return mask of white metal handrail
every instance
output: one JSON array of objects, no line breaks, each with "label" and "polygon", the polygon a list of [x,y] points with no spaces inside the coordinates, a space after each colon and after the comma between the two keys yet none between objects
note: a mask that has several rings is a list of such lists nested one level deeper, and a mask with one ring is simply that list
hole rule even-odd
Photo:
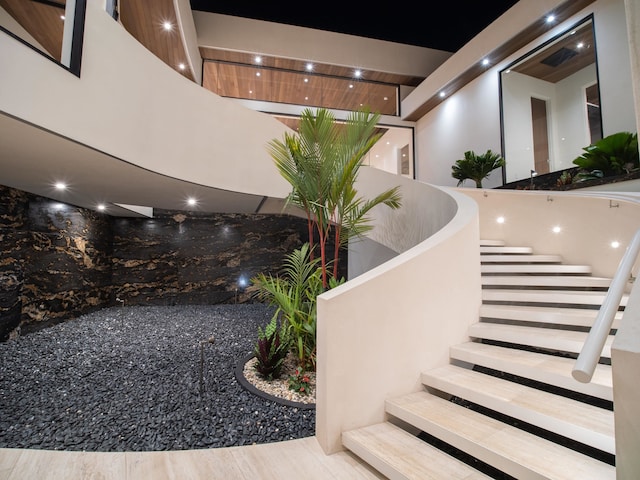
[{"label": "white metal handrail", "polygon": [[640,230],[638,230],[625,251],[602,304],[572,371],[572,376],[577,380],[583,383],[589,383],[592,378],[595,368],[600,358],[611,328],[615,315],[619,308],[620,303],[637,257],[640,252]]}]

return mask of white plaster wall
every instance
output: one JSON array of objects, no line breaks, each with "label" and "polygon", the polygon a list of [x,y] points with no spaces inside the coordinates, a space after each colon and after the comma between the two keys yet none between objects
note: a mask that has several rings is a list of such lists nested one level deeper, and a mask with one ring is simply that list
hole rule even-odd
[{"label": "white plaster wall", "polygon": [[[500,135],[500,118],[497,70],[492,68],[489,73],[477,78],[457,93],[444,101],[416,124],[415,136],[417,157],[416,166],[416,178],[427,183],[443,186],[455,186],[458,181],[451,176],[451,168],[455,161],[464,157],[464,152],[469,149],[482,154],[489,149],[501,154]],[[502,184],[501,169],[492,172],[487,180],[482,183],[484,187],[489,188]],[[475,184],[467,180],[465,187],[475,188]]]},{"label": "white plaster wall", "polygon": [[238,51],[279,56],[295,59],[385,72],[398,73],[425,77],[452,55],[450,52],[398,43],[300,27],[206,12],[194,11],[194,18],[200,46],[209,47],[229,48]]},{"label": "white plaster wall", "polygon": [[596,3],[594,24],[598,63],[598,71],[601,89],[600,91],[603,127],[603,132],[605,136],[622,131],[637,132],[633,97],[630,56],[625,10],[624,0],[601,0]]},{"label": "white plaster wall", "polygon": [[81,78],[76,77],[7,35],[0,33],[0,64],[13,67],[0,69],[0,111],[54,132],[144,168],[176,178],[228,190],[282,198],[289,192],[288,184],[278,173],[265,145],[274,138],[281,138],[287,127],[270,116],[250,110],[213,94],[171,69],[142,46],[103,10],[98,3],[88,1]]},{"label": "white plaster wall", "polygon": [[[619,131],[637,131],[635,118],[624,4],[624,0],[598,0],[563,23],[552,28],[549,32],[498,64],[488,69],[485,73],[444,101],[416,123],[416,179],[439,185],[451,186],[457,183],[451,176],[451,165],[468,149],[480,151],[490,148],[501,153],[501,143],[498,74],[508,65],[541,44],[593,13],[596,33],[596,44],[602,105],[603,129],[605,135]],[[419,104],[419,99],[435,94],[461,67],[461,63],[468,65],[474,51],[471,47],[480,48],[480,34],[464,49],[453,56],[408,96],[402,103],[402,111],[407,114],[413,105]],[[515,22],[525,22],[523,18],[537,11],[532,2],[519,2],[523,5],[509,14]],[[499,172],[494,171],[484,186],[490,187],[502,185]],[[500,40],[490,37],[489,33],[496,34],[496,28],[490,28],[486,33],[491,40],[485,47],[506,41],[506,36]],[[495,24],[509,30],[504,16]],[[529,17],[529,23],[536,17]]]}]

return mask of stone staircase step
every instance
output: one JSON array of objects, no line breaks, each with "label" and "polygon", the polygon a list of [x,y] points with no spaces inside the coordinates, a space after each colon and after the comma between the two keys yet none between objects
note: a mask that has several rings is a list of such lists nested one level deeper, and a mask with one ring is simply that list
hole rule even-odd
[{"label": "stone staircase step", "polygon": [[550,385],[606,400],[613,401],[612,385],[612,373],[610,365],[597,364],[591,383],[580,383],[572,377],[571,372],[575,364],[575,359],[562,357],[474,342],[461,343],[450,348],[450,358],[455,361],[460,361],[500,371]]},{"label": "stone staircase step", "polygon": [[500,246],[480,246],[480,253],[483,254],[532,254],[534,250],[530,247],[522,247]]},{"label": "stone staircase step", "polygon": [[611,411],[568,398],[539,390],[518,383],[512,382],[453,365],[447,365],[422,373],[422,382],[429,387],[467,400],[484,407],[565,437],[611,454],[615,454],[614,417]]},{"label": "stone staircase step", "polygon": [[612,279],[604,277],[559,275],[552,276],[536,275],[487,275],[481,277],[482,285],[487,287],[496,286],[548,287],[585,288],[593,288],[608,289]]},{"label": "stone staircase step", "polygon": [[410,480],[448,479],[455,480],[477,480],[490,478],[457,459],[430,445],[404,430],[388,422],[385,422],[342,433],[342,439],[343,445],[391,480],[399,479]]},{"label": "stone staircase step", "polygon": [[480,240],[480,245],[481,247],[488,246],[505,246],[505,242],[502,240],[486,239],[482,239],[484,240]]},{"label": "stone staircase step", "polygon": [[[592,305],[601,306],[608,292],[593,291],[557,290],[503,289],[482,289],[482,301],[533,303],[566,304],[583,305]],[[628,295],[624,294],[619,305],[626,306]]]},{"label": "stone staircase step", "polygon": [[[483,304],[480,308],[480,318],[485,319],[494,319],[551,324],[577,326],[590,328],[593,324],[598,313],[597,309],[565,308],[557,308],[545,306],[513,305],[495,305]],[[611,328],[617,328],[624,312],[617,311]]]},{"label": "stone staircase step", "polygon": [[481,263],[560,263],[563,258],[559,255],[544,255],[540,254],[522,255],[490,255],[486,254],[481,256]]},{"label": "stone staircase step", "polygon": [[518,479],[591,480],[615,479],[615,467],[474,411],[425,392],[421,391],[386,401],[386,410],[389,414],[506,473]]},{"label": "stone staircase step", "polygon": [[[527,346],[561,352],[579,353],[585,342],[587,333],[575,331],[512,325],[499,324],[487,322],[478,322],[470,326],[468,332],[470,337]],[[610,334],[603,349],[602,357],[611,358],[611,347],[614,336]]]},{"label": "stone staircase step", "polygon": [[481,264],[481,274],[569,274],[590,274],[592,271],[591,267],[586,265],[549,264]]}]

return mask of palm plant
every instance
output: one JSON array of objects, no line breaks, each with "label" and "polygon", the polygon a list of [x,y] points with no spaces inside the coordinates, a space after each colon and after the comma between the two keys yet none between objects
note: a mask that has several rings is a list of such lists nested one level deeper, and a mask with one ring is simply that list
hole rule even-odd
[{"label": "palm plant", "polygon": [[621,174],[640,167],[637,133],[623,132],[619,132],[603,138],[594,144],[583,148],[584,153],[572,162],[587,172],[582,174],[583,178],[591,174],[589,172],[599,171],[606,175],[614,175]]},{"label": "palm plant", "polygon": [[[311,258],[314,258],[314,232],[318,237],[322,283],[324,289],[329,287],[328,268],[333,267],[332,278],[337,279],[340,247],[346,245],[349,239],[356,235],[361,235],[370,229],[368,214],[375,205],[383,204],[395,209],[400,207],[400,195],[397,187],[386,191],[372,199],[366,200],[359,196],[355,184],[359,170],[367,153],[382,135],[375,130],[380,115],[370,113],[367,109],[350,113],[344,124],[338,123],[332,112],[326,109],[306,109],[302,112],[298,134],[285,134],[283,140],[273,140],[268,146],[271,155],[282,176],[292,185],[292,191],[286,201],[303,209],[307,216]],[[327,242],[333,232],[335,248],[332,261],[326,250]]]},{"label": "palm plant", "polygon": [[472,151],[465,151],[464,158],[456,161],[452,168],[452,177],[458,180],[457,186],[463,185],[464,181],[468,179],[474,181],[477,188],[482,188],[482,181],[489,176],[492,171],[505,165],[505,161],[500,155],[489,150],[485,154],[479,155]]},{"label": "palm plant", "polygon": [[291,347],[296,356],[299,365],[305,369],[315,370],[316,338],[316,298],[323,290],[321,278],[321,270],[318,266],[319,258],[311,259],[309,243],[304,243],[302,247],[293,251],[285,257],[283,269],[277,276],[267,275],[260,273],[251,280],[258,287],[257,297],[276,307],[273,319],[280,317],[289,330],[291,342]]}]

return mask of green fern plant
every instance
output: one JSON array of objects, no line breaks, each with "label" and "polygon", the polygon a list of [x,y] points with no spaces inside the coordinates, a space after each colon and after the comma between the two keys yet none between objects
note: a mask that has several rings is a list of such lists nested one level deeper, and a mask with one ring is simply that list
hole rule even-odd
[{"label": "green fern plant", "polygon": [[[310,247],[306,242],[302,247],[293,251],[286,256],[282,270],[278,276],[259,274],[252,278],[252,282],[257,288],[256,295],[260,300],[265,301],[276,307],[274,318],[281,317],[283,322],[290,327],[290,334],[291,338],[290,347],[295,355],[299,366],[308,370],[315,371],[316,353],[316,324],[317,320],[316,303],[317,296],[324,292],[322,273],[322,269],[319,265],[320,258],[310,258]],[[329,280],[329,288],[333,288],[345,280],[335,280],[332,276]]]},{"label": "green fern plant", "polygon": [[256,360],[255,369],[264,379],[271,380],[279,378],[281,374],[285,359],[290,349],[289,342],[289,331],[288,326],[283,324],[278,328],[277,318],[273,317],[269,323],[265,326],[264,330],[258,327],[258,339],[254,348],[254,353]]},{"label": "green fern plant", "polygon": [[474,181],[477,188],[482,188],[482,181],[489,176],[492,171],[505,165],[505,161],[500,155],[489,150],[485,154],[479,155],[472,151],[465,151],[464,158],[456,161],[452,168],[452,177],[458,180],[457,186],[462,186],[467,179]]}]

